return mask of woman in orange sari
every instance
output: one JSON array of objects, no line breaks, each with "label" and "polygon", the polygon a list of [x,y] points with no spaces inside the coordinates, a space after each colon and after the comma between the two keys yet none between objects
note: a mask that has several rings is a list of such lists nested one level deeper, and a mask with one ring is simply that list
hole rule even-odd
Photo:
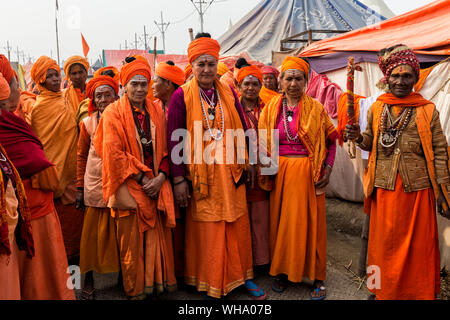
[{"label": "woman in orange sari", "polygon": [[[217,78],[217,68],[220,46],[216,40],[211,39],[209,34],[199,34],[189,46],[188,55],[194,75],[193,79],[179,88],[174,94],[170,103],[168,125],[169,149],[175,196],[178,205],[187,209],[186,218],[185,269],[185,284],[196,286],[198,291],[206,291],[207,297],[220,298],[239,286],[244,285],[254,299],[265,299],[266,295],[262,289],[250,280],[253,276],[250,226],[246,198],[245,178],[244,171],[248,162],[245,142],[231,144],[233,137],[226,139],[226,130],[247,130],[242,108],[235,92]],[[173,138],[178,132],[184,134],[184,143],[193,146],[178,159],[175,155],[179,139]],[[225,163],[219,154],[231,156],[233,163]],[[232,146],[228,155],[226,146],[227,142]],[[210,153],[203,158],[203,148]],[[254,177],[254,168],[250,167],[251,177]],[[183,155],[192,161],[183,162]],[[204,143],[202,137],[206,139]]]},{"label": "woman in orange sari", "polygon": [[369,109],[366,132],[361,133],[358,125],[347,125],[345,132],[348,139],[356,141],[360,148],[370,152],[368,168],[364,176],[365,212],[370,215],[370,223],[368,249],[368,288],[378,300],[411,299],[435,299],[440,290],[440,261],[436,213],[436,202],[440,214],[450,219],[447,188],[450,184],[448,164],[447,142],[442,130],[438,113],[434,104],[412,90],[419,78],[420,65],[416,56],[411,49],[402,44],[380,51],[379,65],[384,75],[378,86],[385,91]]},{"label": "woman in orange sari", "polygon": [[136,59],[122,67],[120,74],[120,80],[126,90],[122,98],[107,107],[102,116],[94,138],[95,151],[102,158],[102,180],[103,200],[111,209],[111,214],[114,219],[119,249],[119,256],[125,292],[129,299],[143,299],[148,295],[176,290],[171,229],[175,227],[174,201],[170,182],[166,179],[169,174],[169,163],[167,158],[166,123],[163,110],[148,97],[149,84],[151,79],[151,71],[147,62]]},{"label": "woman in orange sari", "polygon": [[261,69],[263,73],[263,85],[260,92],[260,98],[261,98],[263,102],[267,104],[272,98],[278,94],[278,85],[279,71],[275,67],[269,66],[265,66],[261,68]]},{"label": "woman in orange sari", "polygon": [[[279,130],[279,158],[278,171],[273,182],[274,186],[270,196],[270,240],[271,262],[270,274],[276,276],[271,289],[277,292],[284,291],[289,282],[302,282],[304,276],[314,281],[310,299],[317,300],[324,299],[326,295],[324,281],[326,277],[326,233],[325,208],[325,188],[328,183],[335,157],[337,133],[323,106],[304,92],[309,74],[309,64],[300,58],[287,57],[282,64],[281,85],[283,93],[275,97],[264,108],[259,121],[259,129]],[[273,142],[270,135],[266,146],[271,146]],[[260,145],[262,149],[267,152],[265,145]]]},{"label": "woman in orange sari", "polygon": [[43,55],[36,61],[31,70],[31,77],[38,87],[40,92],[31,113],[31,126],[44,147],[44,152],[47,159],[57,167],[57,186],[53,191],[54,202],[61,224],[65,248],[70,264],[78,264],[79,252],[83,218],[83,212],[75,209],[76,181],[76,159],[78,131],[75,119],[75,111],[65,100],[60,88],[61,80],[60,69],[55,60]]},{"label": "woman in orange sari", "polygon": [[[269,192],[260,188],[258,181],[253,184],[247,183],[247,200],[251,226],[252,237],[253,265],[261,270],[270,263],[269,236]],[[245,113],[245,118],[248,128],[255,130],[256,134],[255,138],[257,138],[260,115],[265,105],[259,97],[259,94],[262,86],[263,76],[261,69],[259,67],[246,64],[237,72],[237,80],[241,96],[240,101]],[[250,141],[251,151],[257,151],[257,142],[255,146],[255,141]]]}]

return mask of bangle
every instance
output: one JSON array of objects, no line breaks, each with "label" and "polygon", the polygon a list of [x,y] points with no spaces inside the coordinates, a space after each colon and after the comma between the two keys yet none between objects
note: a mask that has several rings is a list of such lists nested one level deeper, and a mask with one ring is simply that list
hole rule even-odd
[{"label": "bangle", "polygon": [[141,176],[138,181],[138,185],[139,183],[141,186],[143,178],[145,177],[145,173],[142,172]]},{"label": "bangle", "polygon": [[176,183],[174,183],[174,186],[178,185],[186,181],[184,178],[183,179]]}]

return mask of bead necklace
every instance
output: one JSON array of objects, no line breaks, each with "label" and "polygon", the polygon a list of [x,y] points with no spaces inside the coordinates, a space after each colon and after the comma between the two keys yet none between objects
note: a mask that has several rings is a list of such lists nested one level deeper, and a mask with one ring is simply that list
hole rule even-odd
[{"label": "bead necklace", "polygon": [[215,95],[215,89],[212,95],[211,99],[210,100],[208,96],[204,91],[204,90],[199,87],[200,91],[201,98],[202,98],[206,101],[209,106],[208,108],[208,112],[209,116],[208,116],[211,121],[214,121],[216,113],[215,106],[216,108],[216,105],[214,101]]},{"label": "bead necklace", "polygon": [[132,106],[133,110],[133,116],[139,135],[141,143],[143,147],[146,151],[150,150],[151,142],[152,144],[151,131],[148,135],[144,129],[144,123],[147,122],[147,126],[149,130],[150,131],[150,124],[149,117],[145,109],[141,111],[140,109],[134,106]]},{"label": "bead necklace", "polygon": [[395,121],[392,118],[389,105],[385,105],[380,121],[380,132],[381,130],[380,139],[380,144],[382,145],[384,153],[387,155],[391,154],[393,150],[392,146],[393,147],[396,143],[398,139],[406,127],[411,117],[412,112],[412,108],[404,108],[400,114]]},{"label": "bead necklace", "polygon": [[[298,131],[294,137],[292,137],[292,135],[288,121],[290,122],[292,121],[292,119],[289,121],[287,114],[287,102],[286,98],[283,98],[283,123],[286,134],[287,137],[289,141],[296,142],[301,142],[300,137],[299,139]],[[293,116],[293,111],[291,111],[292,113]]]},{"label": "bead necklace", "polygon": [[[223,136],[224,126],[225,126],[224,121],[224,116],[220,95],[217,91],[217,93],[218,104],[221,116],[221,125],[217,131],[216,135],[213,135],[210,124],[209,123],[203,100],[202,95],[202,90],[199,86],[200,98],[200,100],[203,114],[205,122],[206,122],[207,129],[210,135],[213,140],[218,141],[222,140]],[[215,117],[215,106],[214,108],[214,117],[212,120],[211,117],[211,112],[209,119],[214,122]],[[213,108],[208,108],[211,109]]]}]

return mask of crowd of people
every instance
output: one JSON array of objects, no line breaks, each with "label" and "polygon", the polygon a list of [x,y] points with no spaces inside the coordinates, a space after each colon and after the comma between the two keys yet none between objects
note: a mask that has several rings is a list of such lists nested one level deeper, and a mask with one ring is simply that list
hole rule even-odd
[{"label": "crowd of people", "polygon": [[[369,110],[367,130],[361,134],[358,124],[348,125],[341,137],[321,103],[305,94],[310,72],[308,61],[298,57],[287,57],[279,69],[270,66],[258,67],[241,58],[231,69],[219,60],[220,44],[207,33],[199,33],[187,48],[189,63],[183,71],[171,61],[159,63],[153,76],[149,61],[138,55],[126,58],[120,71],[113,67],[100,68],[87,83],[89,62],[81,56],[69,57],[63,68],[69,86],[62,91],[61,69],[53,59],[42,55],[34,64],[31,73],[33,92],[19,90],[16,74],[5,56],[0,55],[0,299],[75,299],[74,290],[68,287],[68,265],[78,265],[84,277],[81,299],[95,299],[94,274],[119,273],[118,285],[128,298],[138,300],[190,286],[203,293],[206,299],[220,299],[241,285],[255,301],[267,299],[267,289],[259,286],[254,274],[268,274],[274,278],[270,290],[280,294],[291,284],[311,280],[310,298],[317,301],[326,298],[327,234],[325,208],[325,191],[334,165],[337,138],[354,141],[362,149],[372,152],[364,180],[366,212],[371,215],[368,264],[380,267],[380,286],[369,287],[375,299],[434,299],[439,291],[439,252],[436,211],[449,218],[447,188],[450,184],[447,145],[435,106],[412,89],[419,78],[420,66],[415,54],[403,44],[380,51],[380,67],[386,77],[379,83],[385,92]],[[266,168],[276,169],[266,174]]]}]

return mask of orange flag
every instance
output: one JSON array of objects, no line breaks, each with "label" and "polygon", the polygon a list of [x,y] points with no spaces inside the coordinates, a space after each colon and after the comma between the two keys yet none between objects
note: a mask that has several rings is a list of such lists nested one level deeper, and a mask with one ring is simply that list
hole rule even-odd
[{"label": "orange flag", "polygon": [[81,32],[81,36],[83,49],[84,56],[87,58],[88,53],[90,49],[88,44],[85,39],[82,33]]}]

